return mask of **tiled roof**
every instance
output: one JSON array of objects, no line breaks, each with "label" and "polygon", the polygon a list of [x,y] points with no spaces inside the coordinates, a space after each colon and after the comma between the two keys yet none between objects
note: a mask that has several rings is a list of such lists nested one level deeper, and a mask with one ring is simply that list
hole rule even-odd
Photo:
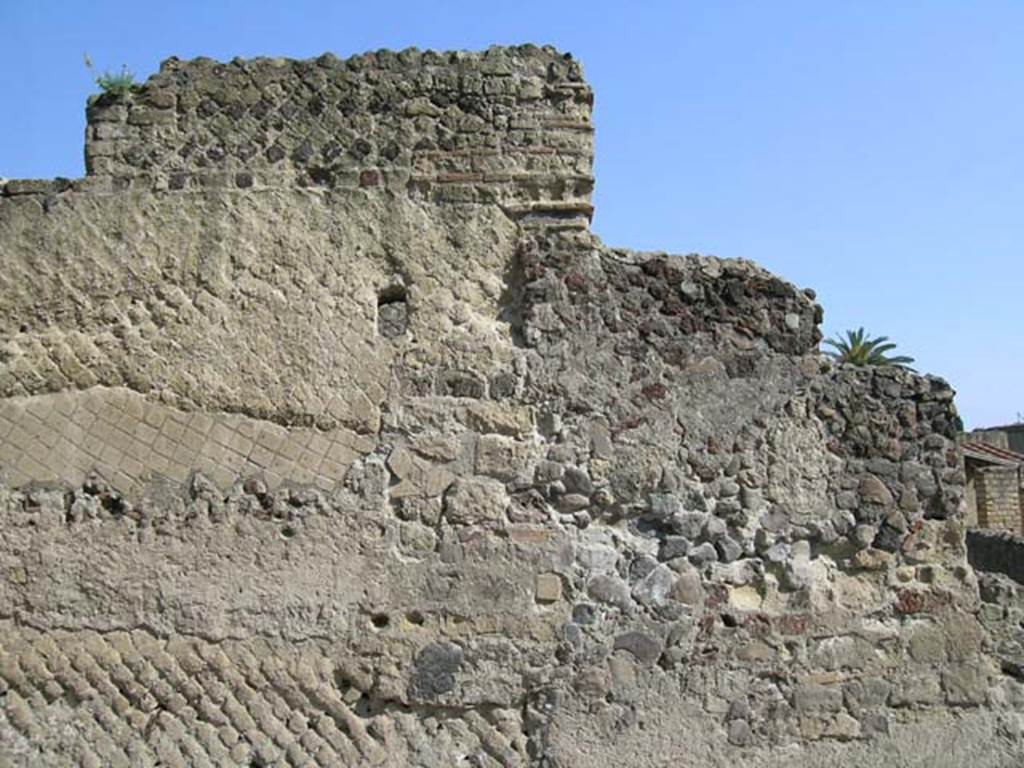
[{"label": "tiled roof", "polygon": [[962,449],[965,457],[987,462],[1008,465],[1024,464],[1024,453],[1022,453],[976,441],[963,442]]}]

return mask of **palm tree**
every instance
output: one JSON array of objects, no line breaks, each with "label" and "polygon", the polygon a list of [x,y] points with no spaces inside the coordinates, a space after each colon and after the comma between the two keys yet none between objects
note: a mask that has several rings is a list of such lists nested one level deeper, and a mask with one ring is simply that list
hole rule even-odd
[{"label": "palm tree", "polygon": [[908,365],[915,360],[905,355],[887,356],[886,353],[894,349],[896,344],[888,341],[888,337],[869,338],[862,327],[855,331],[847,331],[844,338],[837,339],[828,338],[822,343],[835,348],[824,353],[838,361],[860,366],[876,365],[881,366],[892,366],[914,370]]}]

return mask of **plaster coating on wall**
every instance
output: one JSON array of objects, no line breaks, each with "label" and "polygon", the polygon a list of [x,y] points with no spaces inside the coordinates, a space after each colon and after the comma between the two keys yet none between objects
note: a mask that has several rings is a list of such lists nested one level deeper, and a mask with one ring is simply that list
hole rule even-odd
[{"label": "plaster coating on wall", "polygon": [[591,233],[592,96],[576,61],[551,49],[526,46],[479,53],[382,52],[346,59],[170,62],[125,98],[97,97],[89,104],[85,179],[5,182],[0,213],[0,765],[755,766],[1014,766],[1024,760],[1024,594],[982,542],[967,556],[953,392],[943,380],[896,369],[835,367],[819,357],[821,309],[813,296],[747,261],[610,249]]}]

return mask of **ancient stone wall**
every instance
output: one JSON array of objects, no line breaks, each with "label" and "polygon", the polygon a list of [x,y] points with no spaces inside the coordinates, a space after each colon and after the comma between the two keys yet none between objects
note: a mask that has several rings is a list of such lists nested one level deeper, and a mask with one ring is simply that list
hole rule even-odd
[{"label": "ancient stone wall", "polygon": [[[1018,680],[1024,679],[1024,634],[1021,630],[1024,625],[1024,539],[1003,531],[974,529],[967,532],[968,558],[971,566],[977,570],[982,603],[979,618],[988,635],[988,646],[1005,674]],[[1024,702],[1017,699],[1014,703],[1018,711],[1024,710]]]},{"label": "ancient stone wall", "polygon": [[1020,590],[1001,574],[977,572],[968,559],[962,516],[965,483],[952,390],[943,380],[896,369],[834,367],[819,356],[821,310],[813,296],[749,262],[610,249],[589,231],[590,94],[576,62],[547,48],[521,47],[476,54],[380,53],[345,61],[168,62],[144,87],[90,104],[89,176],[79,181],[7,181],[0,203],[0,751],[9,765],[778,766],[1015,766],[1024,757]]}]

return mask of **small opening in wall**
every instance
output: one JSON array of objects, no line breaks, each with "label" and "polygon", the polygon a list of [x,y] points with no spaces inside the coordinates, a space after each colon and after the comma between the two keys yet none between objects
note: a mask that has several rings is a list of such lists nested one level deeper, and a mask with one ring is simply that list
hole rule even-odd
[{"label": "small opening in wall", "polygon": [[383,629],[389,626],[390,622],[389,616],[385,614],[374,614],[371,618],[371,622],[374,627],[378,629]]},{"label": "small opening in wall", "polygon": [[364,693],[359,698],[354,704],[352,708],[354,713],[361,718],[373,718],[383,713],[386,708],[403,706],[391,699],[381,698],[375,695],[371,695]]},{"label": "small opening in wall", "polygon": [[381,336],[388,338],[395,338],[406,333],[408,326],[408,309],[407,292],[405,286],[399,285],[391,285],[381,290],[378,295],[378,330]]},{"label": "small opening in wall", "polygon": [[297,532],[296,528],[290,525],[285,525],[281,530],[281,536],[285,539],[290,539],[294,537]]},{"label": "small opening in wall", "polygon": [[331,169],[322,167],[310,166],[307,170],[309,176],[312,183],[319,186],[332,186],[334,182],[334,174]]},{"label": "small opening in wall", "polygon": [[407,620],[412,624],[418,626],[422,626],[426,620],[424,616],[419,610],[413,610],[408,612],[406,616]]}]

